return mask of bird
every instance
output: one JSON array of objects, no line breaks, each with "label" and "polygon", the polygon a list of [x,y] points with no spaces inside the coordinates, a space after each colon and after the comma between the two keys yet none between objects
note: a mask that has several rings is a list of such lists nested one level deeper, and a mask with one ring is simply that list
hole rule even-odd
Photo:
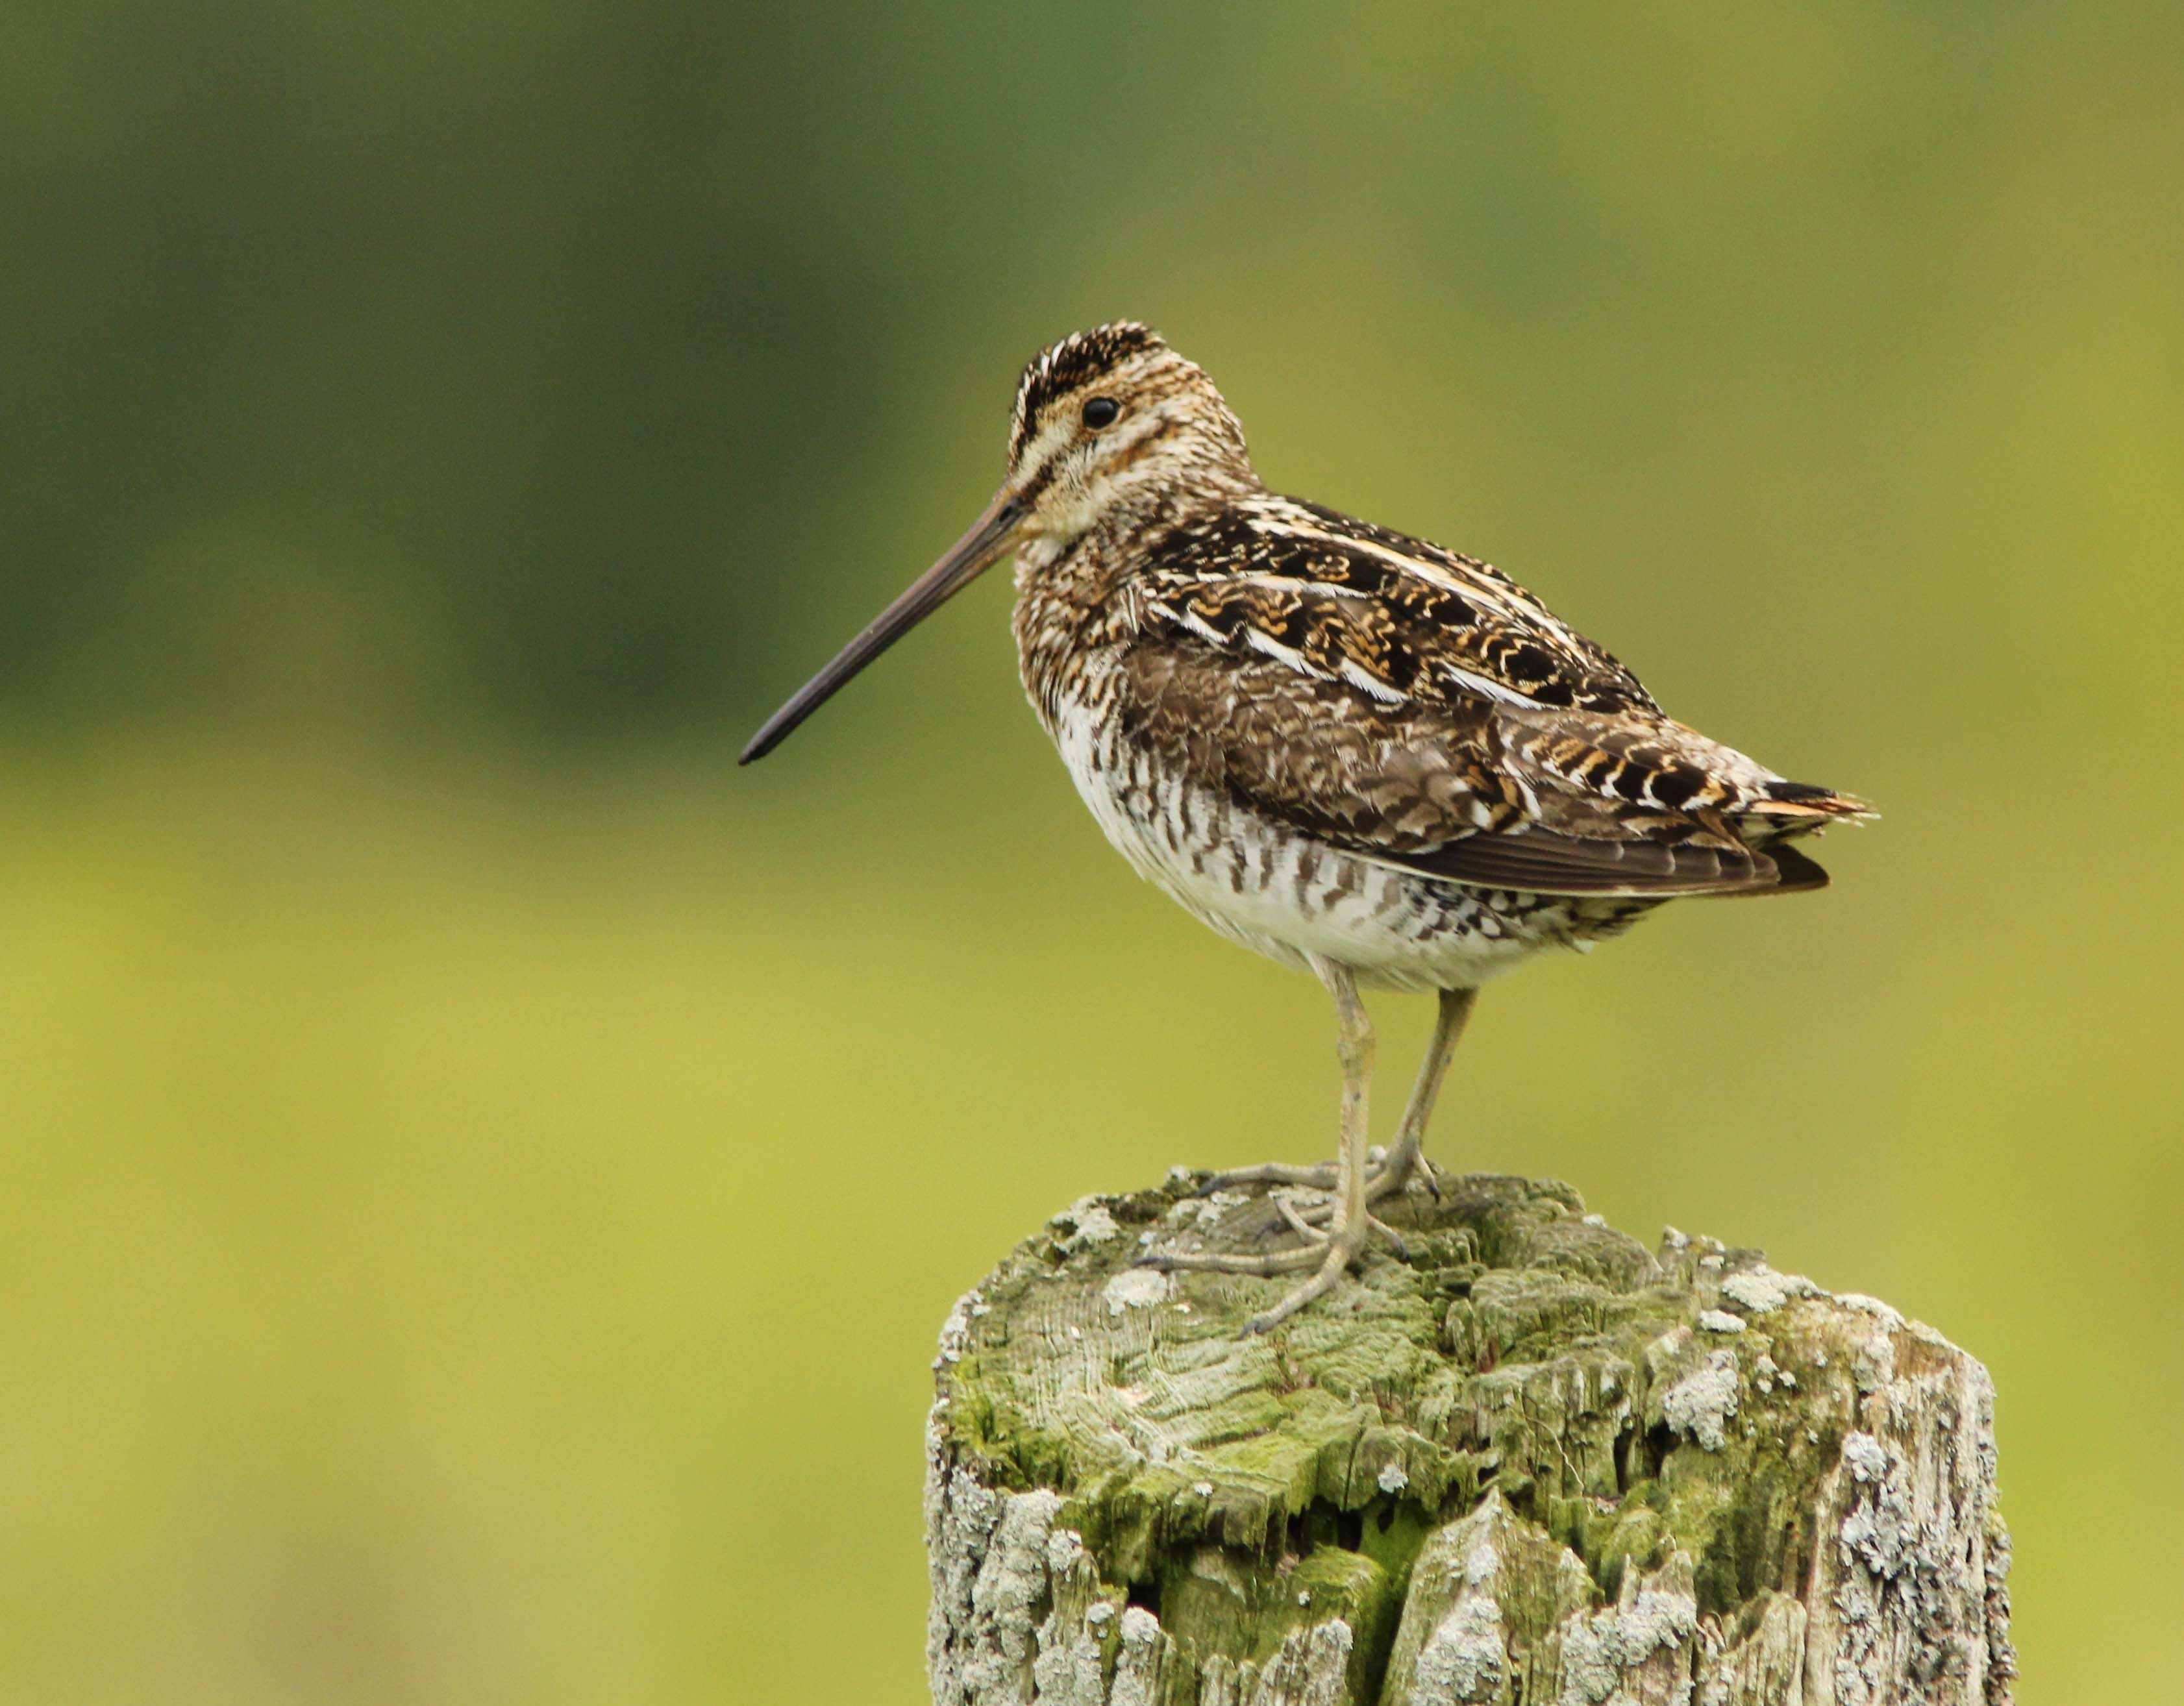
[{"label": "bird", "polygon": [[[1341,1079],[1336,1159],[1315,1168],[1271,1164],[1212,1174],[1203,1190],[1267,1186],[1282,1215],[1267,1231],[1295,1244],[1245,1251],[1150,1251],[1138,1259],[1154,1268],[1305,1278],[1247,1324],[1262,1333],[1337,1289],[1376,1236],[1401,1240],[1374,1211],[1416,1180],[1438,1193],[1423,1139],[1451,1059],[1483,985],[1547,949],[1590,949],[1670,899],[1792,893],[1825,887],[1827,873],[1792,842],[1872,810],[1851,794],[1795,781],[1669,717],[1630,670],[1488,562],[1268,489],[1256,472],[1240,422],[1207,374],[1143,323],[1121,320],[1062,337],[1025,365],[1014,393],[1003,482],[970,529],[757,731],[739,761],[759,760],[910,629],[1013,550],[1013,628],[1022,688],[1099,827],[1132,867],[1221,936],[1319,979],[1334,1002]],[[1391,1144],[1369,1149],[1367,1123],[1375,1036],[1360,989],[1435,994],[1437,1021]]]}]

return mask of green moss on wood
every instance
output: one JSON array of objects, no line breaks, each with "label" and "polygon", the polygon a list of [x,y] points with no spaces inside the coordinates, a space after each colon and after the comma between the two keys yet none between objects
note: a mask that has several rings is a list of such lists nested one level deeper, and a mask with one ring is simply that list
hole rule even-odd
[{"label": "green moss on wood", "polygon": [[[1243,1324],[1290,1282],[1191,1274],[1162,1283],[1131,1267],[1145,1246],[1251,1248],[1268,1213],[1263,1200],[1192,1196],[1195,1182],[1080,1204],[1004,1261],[951,1326],[935,1411],[936,1474],[962,1472],[980,1486],[1057,1494],[1054,1529],[1082,1536],[1084,1592],[1154,1614],[1161,1658],[1130,1698],[1242,1699],[1240,1678],[1279,1700],[1281,1678],[1340,1660],[1351,1702],[1378,1701],[1392,1663],[1432,1698],[1502,1698],[1431,1691],[1436,1665],[1461,1675],[1498,1639],[1550,1680],[1659,1637],[1651,1664],[1691,1663],[1697,1644],[1731,1649],[1720,1675],[1772,1675],[1801,1631],[1821,1536],[1814,1529],[1871,1386],[1875,1319],[1766,1269],[1757,1253],[1671,1235],[1657,1255],[1585,1213],[1577,1192],[1559,1182],[1477,1176],[1445,1181],[1440,1201],[1416,1190],[1385,1211],[1408,1245],[1407,1257],[1376,1249],[1351,1281],[1266,1338],[1245,1337]],[[1109,1685],[1133,1659],[1128,1626],[1099,1625]],[[1495,1602],[1463,1609],[1462,1570],[1493,1559]],[[1934,1366],[1977,1367],[1934,1338]],[[1346,1656],[1320,1638],[1335,1619],[1349,1631]],[[1914,1330],[1901,1348],[1912,1363],[1926,1354]]]}]

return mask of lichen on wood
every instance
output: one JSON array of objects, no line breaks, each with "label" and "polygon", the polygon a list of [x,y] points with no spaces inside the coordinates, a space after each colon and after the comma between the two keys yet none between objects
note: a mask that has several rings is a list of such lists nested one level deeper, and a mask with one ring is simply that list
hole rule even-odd
[{"label": "lichen on wood", "polygon": [[1883,1304],[1772,1272],[1758,1252],[1669,1232],[1657,1254],[1608,1227],[1562,1183],[1444,1174],[1439,1200],[1418,1187],[1386,1209],[1407,1251],[1376,1250],[1335,1294],[1261,1338],[1242,1329],[1288,1283],[1133,1268],[1148,1244],[1250,1248],[1269,1210],[1262,1197],[1195,1196],[1196,1178],[1178,1172],[1161,1189],[1073,1204],[965,1298],[944,1327],[929,1436],[930,1672],[935,1706],[1529,1706],[1691,1702],[1699,1706],[2008,1706],[2015,1667],[2008,1635],[2008,1540],[1996,1506],[1992,1386],[1975,1360]]}]

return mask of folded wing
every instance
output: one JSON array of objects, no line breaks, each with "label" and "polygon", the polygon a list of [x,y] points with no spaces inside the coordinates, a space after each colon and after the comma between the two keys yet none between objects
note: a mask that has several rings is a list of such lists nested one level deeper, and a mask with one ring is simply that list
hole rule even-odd
[{"label": "folded wing", "polygon": [[1150,599],[1138,638],[1123,654],[1124,716],[1194,777],[1255,809],[1372,861],[1469,885],[1552,895],[1658,897],[1788,892],[1825,885],[1825,872],[1784,843],[1836,818],[1864,815],[1862,804],[1830,790],[1797,783],[1666,717],[1647,699],[1601,709],[1535,703],[1504,682],[1477,686],[1440,672],[1423,691],[1430,661],[1388,662],[1417,644],[1388,622],[1385,605],[1334,588],[1286,585],[1264,619],[1248,583],[1194,588],[1196,601]]}]

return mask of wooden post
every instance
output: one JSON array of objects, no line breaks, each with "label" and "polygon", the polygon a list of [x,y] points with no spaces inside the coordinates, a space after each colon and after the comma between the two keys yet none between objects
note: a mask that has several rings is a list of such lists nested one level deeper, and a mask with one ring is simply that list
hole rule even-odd
[{"label": "wooden post", "polygon": [[1883,1303],[1770,1271],[1758,1252],[1669,1232],[1657,1255],[1606,1224],[1562,1183],[1443,1175],[1439,1202],[1417,1186],[1387,1213],[1409,1251],[1376,1250],[1351,1282],[1266,1337],[1245,1338],[1243,1323],[1290,1283],[1132,1268],[1142,1246],[1247,1247],[1268,1206],[1238,1194],[1201,1201],[1180,1171],[1161,1190],[1082,1201],[1016,1250],[961,1303],[944,1327],[929,1436],[930,1675],[935,1706],[1516,1706],[1690,1702],[1697,1706],[2005,1706],[2015,1672],[2008,1630],[2008,1537],[1997,1511],[1992,1384],[1977,1361]]}]

